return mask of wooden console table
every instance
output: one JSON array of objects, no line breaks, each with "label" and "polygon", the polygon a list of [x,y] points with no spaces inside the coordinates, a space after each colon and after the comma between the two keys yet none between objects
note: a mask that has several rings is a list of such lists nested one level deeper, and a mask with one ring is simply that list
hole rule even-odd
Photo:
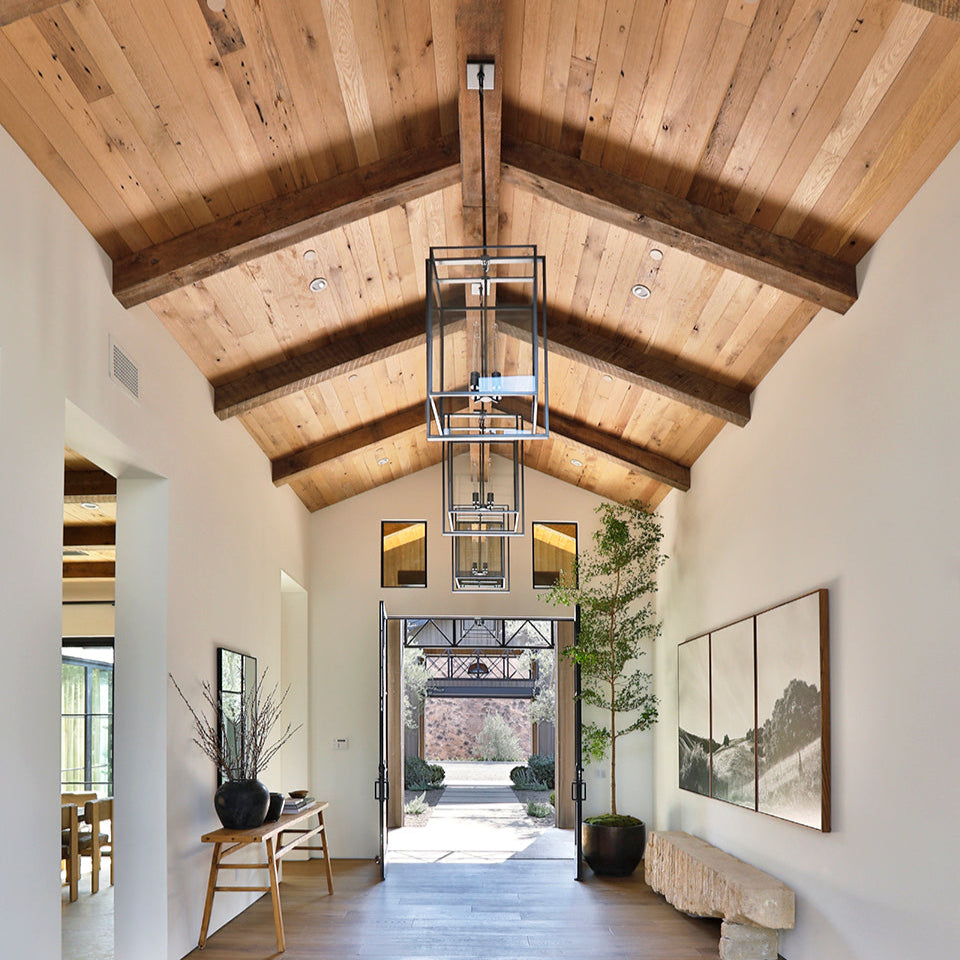
[{"label": "wooden console table", "polygon": [[[285,939],[278,882],[278,861],[295,847],[304,850],[322,850],[329,894],[334,892],[332,871],[323,814],[329,802],[321,801],[292,814],[283,815],[277,820],[259,827],[242,830],[218,829],[201,837],[202,842],[214,844],[210,873],[198,946],[202,949],[205,945],[215,892],[224,891],[271,892],[278,952],[285,951]],[[268,870],[270,886],[220,886],[216,883],[220,869]],[[266,848],[266,863],[223,863],[224,858],[236,851],[262,841]],[[307,841],[319,834],[322,846],[307,845]],[[294,838],[284,843],[282,838],[285,833],[295,834]],[[307,826],[306,821],[315,816],[318,822],[315,826]]]}]

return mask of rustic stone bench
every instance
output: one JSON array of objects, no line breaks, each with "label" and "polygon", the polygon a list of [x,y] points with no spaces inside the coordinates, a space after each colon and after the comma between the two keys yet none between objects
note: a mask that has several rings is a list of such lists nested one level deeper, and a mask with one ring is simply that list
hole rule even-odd
[{"label": "rustic stone bench", "polygon": [[722,960],[777,960],[779,930],[793,928],[795,921],[794,893],[780,881],[700,839],[683,832],[651,832],[645,852],[645,878],[648,885],[679,910],[691,915],[722,918],[719,955]]}]

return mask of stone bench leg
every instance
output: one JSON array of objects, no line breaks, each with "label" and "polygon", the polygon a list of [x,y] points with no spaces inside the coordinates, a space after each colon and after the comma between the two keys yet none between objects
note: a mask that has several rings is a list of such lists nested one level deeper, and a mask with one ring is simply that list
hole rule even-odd
[{"label": "stone bench leg", "polygon": [[723,960],[778,960],[778,930],[747,924],[734,923],[724,920],[721,925],[721,935],[719,947],[719,957]]}]

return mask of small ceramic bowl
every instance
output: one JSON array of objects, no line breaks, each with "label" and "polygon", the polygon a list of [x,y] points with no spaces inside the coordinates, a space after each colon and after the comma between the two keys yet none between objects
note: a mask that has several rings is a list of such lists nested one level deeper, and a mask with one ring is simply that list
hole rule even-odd
[{"label": "small ceramic bowl", "polygon": [[299,789],[297,790],[290,791],[289,795],[293,798],[299,799],[307,797],[309,791],[305,789]]}]

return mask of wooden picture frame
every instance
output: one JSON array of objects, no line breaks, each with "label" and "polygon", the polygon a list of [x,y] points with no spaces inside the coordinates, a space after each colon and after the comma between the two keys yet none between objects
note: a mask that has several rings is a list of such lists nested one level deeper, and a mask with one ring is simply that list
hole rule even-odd
[{"label": "wooden picture frame", "polygon": [[[828,589],[817,589],[678,644],[678,788],[825,832],[830,831],[830,753],[829,612]],[[708,683],[703,683],[703,653],[708,658]],[[709,768],[706,778],[702,768],[704,752],[709,756]]]}]

